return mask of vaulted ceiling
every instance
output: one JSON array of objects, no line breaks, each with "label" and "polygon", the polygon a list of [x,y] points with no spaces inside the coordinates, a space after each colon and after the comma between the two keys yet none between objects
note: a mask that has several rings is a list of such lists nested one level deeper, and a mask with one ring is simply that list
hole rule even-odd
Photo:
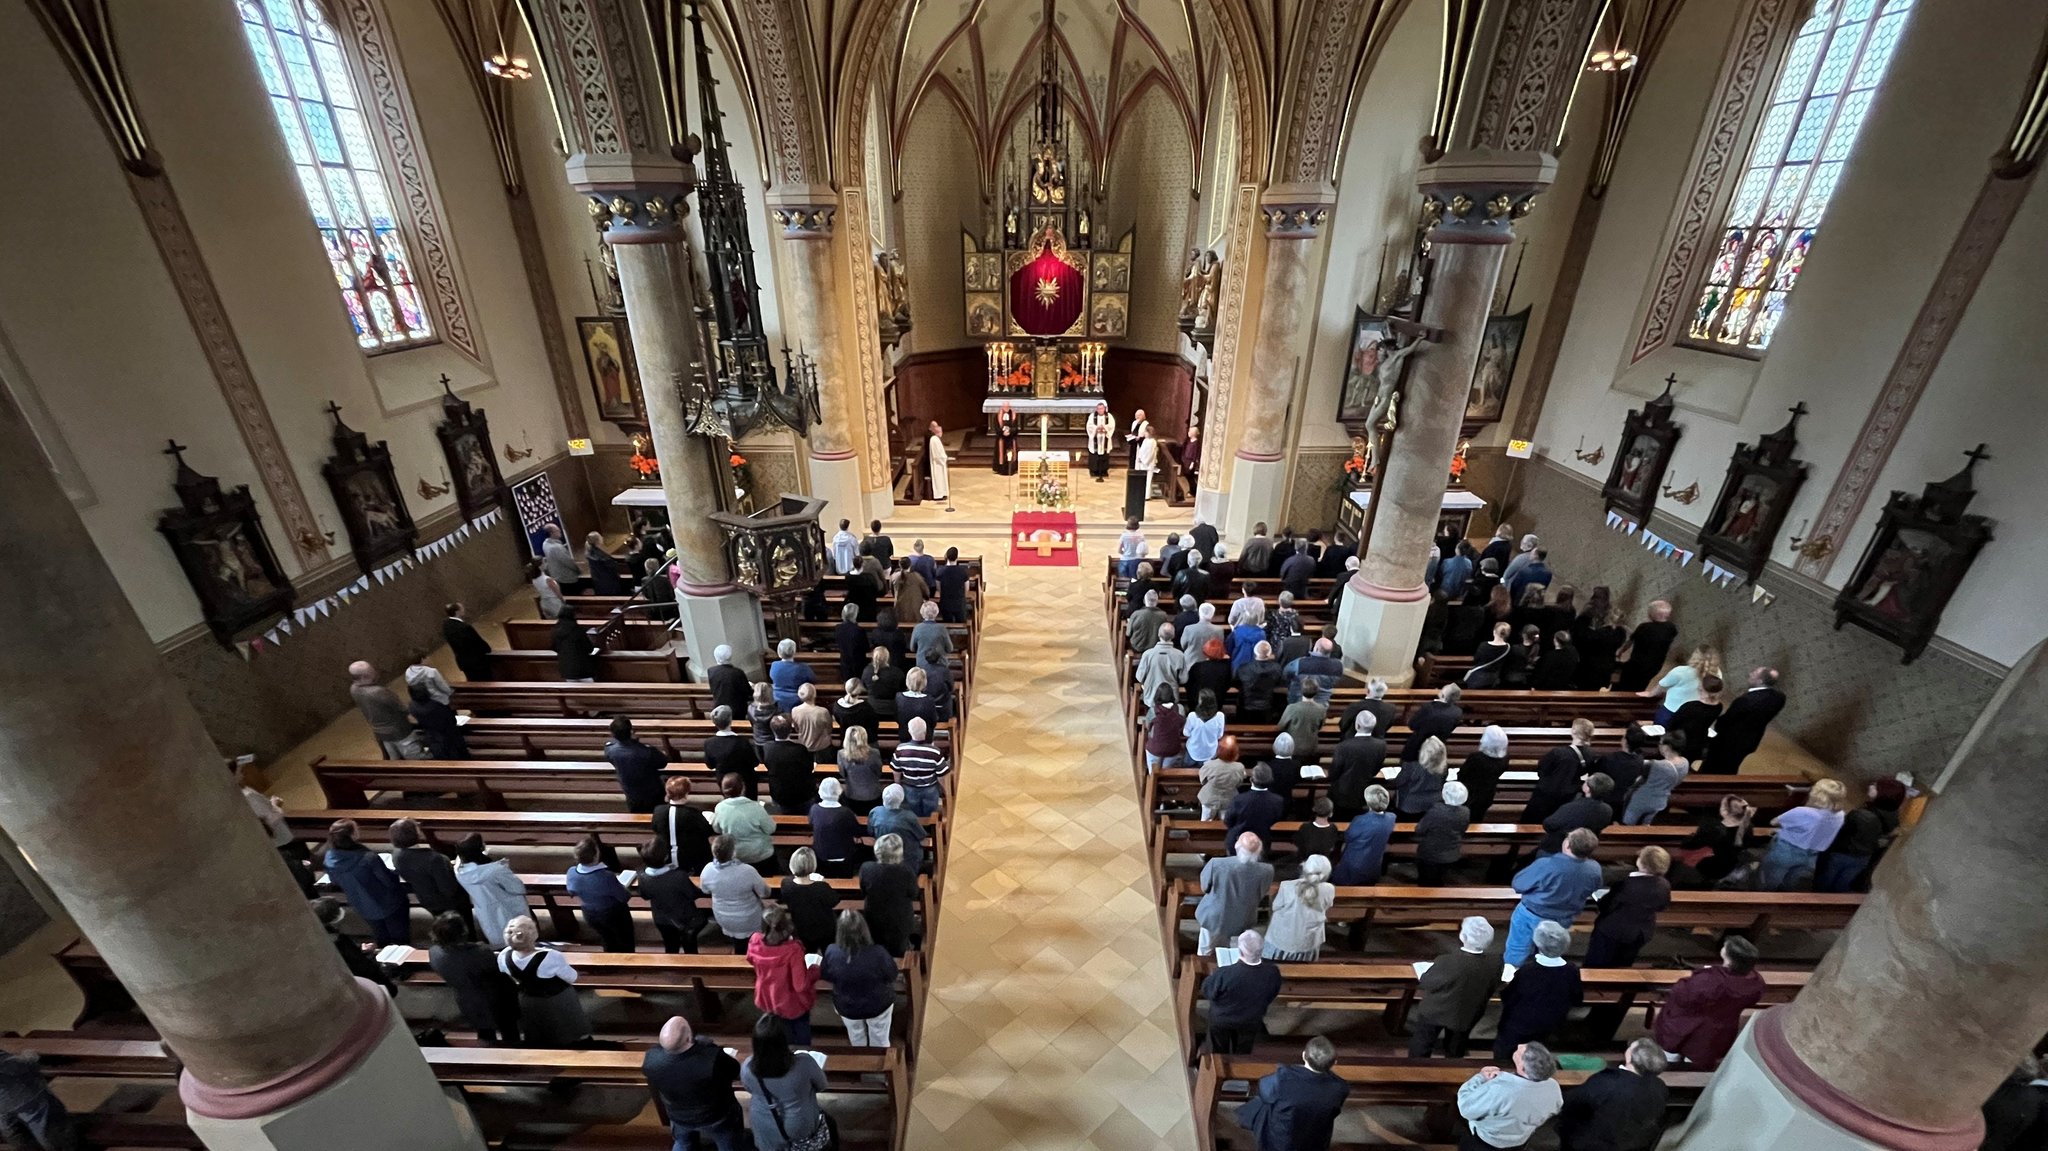
[{"label": "vaulted ceiling", "polygon": [[[891,57],[884,62],[876,96],[893,149],[903,139],[911,119],[928,100],[945,100],[955,108],[975,141],[984,186],[991,184],[1012,123],[1035,102],[1044,32],[1042,7],[1031,0],[923,0],[907,5],[892,34]],[[1056,0],[1051,38],[1059,57],[1069,109],[1089,151],[1088,168],[1100,171],[1139,98],[1155,89],[1171,102],[1185,127],[1191,156],[1199,158],[1206,107],[1218,60],[1214,37],[1205,30],[1194,0]],[[891,187],[900,189],[900,152],[890,156]]]}]

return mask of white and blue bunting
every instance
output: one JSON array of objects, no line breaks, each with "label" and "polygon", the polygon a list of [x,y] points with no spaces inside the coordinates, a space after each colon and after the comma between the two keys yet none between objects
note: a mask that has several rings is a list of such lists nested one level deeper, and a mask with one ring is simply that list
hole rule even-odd
[{"label": "white and blue bunting", "polygon": [[426,562],[440,558],[471,540],[474,536],[495,526],[504,518],[501,511],[493,510],[420,547],[413,556],[399,558],[381,566],[314,602],[297,607],[261,636],[235,645],[239,654],[246,660],[271,648],[278,647],[295,634],[307,631],[313,623],[330,618],[369,590],[373,580],[379,585],[393,582]]}]

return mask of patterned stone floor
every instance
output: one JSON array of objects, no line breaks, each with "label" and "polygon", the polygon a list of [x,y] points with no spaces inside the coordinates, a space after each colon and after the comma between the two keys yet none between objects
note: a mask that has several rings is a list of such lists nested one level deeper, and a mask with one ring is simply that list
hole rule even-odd
[{"label": "patterned stone floor", "polygon": [[1091,551],[1077,568],[991,569],[970,744],[963,774],[909,1139],[910,1151],[1100,1148],[1121,1151],[1185,1151],[1193,1146],[1191,1108],[1170,1014],[1168,979],[1146,872],[1141,825],[1101,621],[1100,551]]}]

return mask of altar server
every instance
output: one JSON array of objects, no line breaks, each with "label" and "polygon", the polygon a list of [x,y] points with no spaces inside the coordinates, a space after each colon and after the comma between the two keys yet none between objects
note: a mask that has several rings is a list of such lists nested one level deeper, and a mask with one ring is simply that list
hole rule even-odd
[{"label": "altar server", "polygon": [[1136,409],[1125,437],[1127,444],[1127,466],[1135,467],[1138,455],[1139,445],[1143,430],[1149,425],[1144,409]]},{"label": "altar server", "polygon": [[998,410],[996,419],[997,442],[994,460],[994,473],[1000,475],[1016,475],[1018,468],[1018,449],[1019,417],[1006,400]]},{"label": "altar server", "polygon": [[1098,401],[1086,424],[1087,448],[1089,459],[1089,472],[1096,482],[1104,482],[1107,473],[1115,423],[1114,417],[1109,413],[1106,403]]},{"label": "altar server", "polygon": [[932,421],[929,426],[929,435],[927,447],[927,457],[930,475],[931,495],[935,501],[949,501],[949,460],[943,440],[943,430],[938,421]]}]

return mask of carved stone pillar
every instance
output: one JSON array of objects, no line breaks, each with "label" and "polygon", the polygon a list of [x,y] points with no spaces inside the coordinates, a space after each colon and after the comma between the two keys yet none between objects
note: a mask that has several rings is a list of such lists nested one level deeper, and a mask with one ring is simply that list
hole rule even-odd
[{"label": "carved stone pillar", "polygon": [[1267,240],[1258,327],[1252,353],[1251,370],[1243,385],[1247,390],[1237,417],[1241,431],[1232,463],[1230,494],[1221,527],[1225,538],[1240,542],[1251,537],[1253,526],[1262,522],[1278,532],[1290,468],[1288,458],[1291,409],[1297,394],[1314,319],[1313,305],[1320,270],[1318,241],[1328,217],[1328,197],[1287,194],[1277,190],[1266,195],[1261,210]]},{"label": "carved stone pillar", "polygon": [[1376,488],[1372,533],[1340,609],[1338,632],[1347,660],[1404,686],[1413,676],[1412,662],[1428,605],[1428,593],[1422,581],[1466,407],[1481,340],[1502,263],[1514,235],[1513,220],[1525,212],[1531,198],[1554,179],[1555,161],[1542,153],[1474,149],[1448,155],[1418,173],[1419,188],[1442,211],[1430,234],[1435,262],[1420,321],[1443,337],[1411,360],[1398,411],[1398,425]]},{"label": "carved stone pillar", "polygon": [[886,515],[886,499],[880,512],[870,512],[887,493],[870,493],[863,488],[860,449],[865,430],[857,370],[843,350],[845,334],[836,276],[840,260],[835,227],[839,204],[829,189],[769,195],[772,217],[780,227],[784,295],[782,315],[786,342],[812,356],[818,375],[821,424],[809,430],[808,463],[812,494],[827,501],[824,515],[828,527],[842,517],[862,526],[874,514]]},{"label": "carved stone pillar", "polygon": [[604,241],[613,247],[681,570],[678,601],[693,671],[704,674],[716,646],[729,644],[739,664],[761,671],[765,640],[757,604],[732,583],[721,535],[704,516],[719,507],[719,494],[729,480],[705,437],[694,432],[684,406],[684,386],[707,359],[700,341],[685,222],[696,175],[675,143],[679,123],[671,76],[663,79],[645,21],[633,6],[580,0],[537,0],[535,18],[558,115],[571,152],[565,164],[570,185],[589,198],[592,215],[609,222]]},{"label": "carved stone pillar", "polygon": [[[306,1151],[334,1147],[372,1147],[414,1151],[482,1151],[484,1143],[465,1107],[445,1096],[386,994],[349,974],[239,793],[178,680],[166,666],[56,478],[17,405],[0,391],[0,530],[36,545],[0,551],[0,580],[35,591],[36,609],[20,615],[0,658],[0,822],[184,1067],[179,1089],[192,1128],[213,1151]],[[117,851],[81,829],[111,828]]]},{"label": "carved stone pillar", "polygon": [[2048,643],[2016,663],[1944,774],[1945,785],[1911,833],[1879,867],[1870,894],[1795,1001],[1762,1015],[1749,1028],[1673,1143],[1686,1151],[1788,1146],[1826,1151],[1875,1148],[1921,1151],[1970,1151],[1983,1137],[1980,1105],[2048,1029],[2048,1000],[2039,991],[2048,974],[2048,862],[2035,835],[2048,811],[2048,795],[2038,783],[2048,702]]}]

